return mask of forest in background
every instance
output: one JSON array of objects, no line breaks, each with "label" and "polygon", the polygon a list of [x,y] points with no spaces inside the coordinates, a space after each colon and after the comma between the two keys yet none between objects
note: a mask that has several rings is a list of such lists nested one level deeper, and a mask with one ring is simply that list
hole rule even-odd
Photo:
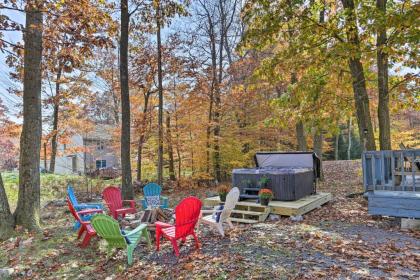
[{"label": "forest in background", "polygon": [[[122,188],[125,199],[132,197],[132,181],[140,181],[146,175],[162,183],[164,172],[171,181],[182,177],[220,181],[228,179],[232,168],[252,165],[254,152],[268,150],[313,150],[324,159],[358,159],[363,149],[398,149],[401,142],[410,147],[419,147],[419,75],[418,71],[419,5],[414,1],[357,1],[353,0],[271,1],[258,0],[178,1],[171,0],[149,1],[106,1],[102,0],[26,1],[26,4],[10,0],[0,4],[0,47],[7,56],[6,61],[10,73],[8,91],[0,93],[3,101],[0,107],[2,168],[19,167],[22,195],[19,199],[16,217],[17,223],[32,224],[34,215],[19,221],[19,213],[38,208],[37,203],[26,203],[33,190],[39,198],[39,164],[46,156],[49,162],[48,171],[53,172],[58,145],[67,143],[72,135],[86,133],[99,124],[109,124],[115,150],[121,158]],[[25,42],[10,42],[6,33],[23,31]],[[16,21],[9,13],[26,14],[26,26]],[[17,116],[11,117],[13,107],[17,106]],[[15,141],[22,132],[21,142]],[[11,104],[10,99],[19,101]]]}]

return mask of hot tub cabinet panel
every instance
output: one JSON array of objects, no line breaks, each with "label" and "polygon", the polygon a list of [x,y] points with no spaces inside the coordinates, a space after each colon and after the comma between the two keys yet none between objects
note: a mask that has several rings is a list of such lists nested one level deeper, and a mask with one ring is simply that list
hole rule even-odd
[{"label": "hot tub cabinet panel", "polygon": [[265,168],[234,169],[232,173],[232,183],[233,187],[238,187],[243,194],[247,188],[259,188],[259,180],[264,177],[266,177],[270,179],[267,187],[273,191],[274,196],[273,200],[288,201],[297,200],[301,198],[315,193],[314,180],[314,174],[313,169],[307,168],[277,168],[263,167]]}]

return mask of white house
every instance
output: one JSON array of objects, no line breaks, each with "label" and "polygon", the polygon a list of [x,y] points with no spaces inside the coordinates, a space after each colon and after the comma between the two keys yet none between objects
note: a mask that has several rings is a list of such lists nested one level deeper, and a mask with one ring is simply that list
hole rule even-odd
[{"label": "white house", "polygon": [[[78,174],[80,175],[92,172],[99,169],[108,168],[119,168],[119,163],[118,158],[115,154],[111,146],[111,140],[110,127],[103,125],[96,125],[95,131],[85,134],[76,134],[72,136],[67,144],[58,144],[55,168],[55,174]],[[44,162],[41,162],[41,166],[44,167]]]}]

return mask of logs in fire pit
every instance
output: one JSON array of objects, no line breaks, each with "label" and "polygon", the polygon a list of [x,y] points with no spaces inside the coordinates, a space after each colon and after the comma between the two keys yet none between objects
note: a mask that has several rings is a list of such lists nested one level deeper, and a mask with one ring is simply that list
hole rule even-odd
[{"label": "logs in fire pit", "polygon": [[155,229],[155,222],[158,221],[168,223],[171,221],[172,217],[172,210],[168,209],[155,208],[153,209],[146,209],[140,219],[140,222],[148,224],[148,229],[152,231],[156,230]]}]

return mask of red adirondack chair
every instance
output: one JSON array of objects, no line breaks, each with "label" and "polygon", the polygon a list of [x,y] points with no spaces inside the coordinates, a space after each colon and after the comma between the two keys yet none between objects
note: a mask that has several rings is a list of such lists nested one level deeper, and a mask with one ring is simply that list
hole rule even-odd
[{"label": "red adirondack chair", "polygon": [[79,222],[81,226],[80,226],[77,239],[80,239],[84,232],[85,234],[83,240],[80,246],[83,248],[87,246],[89,243],[91,238],[96,235],[96,233],[92,226],[91,227],[90,221],[85,221],[80,217],[86,215],[91,215],[97,213],[101,213],[104,211],[101,209],[88,209],[77,212],[73,206],[68,196],[66,198],[69,209],[74,218]]},{"label": "red adirondack chair", "polygon": [[173,246],[176,256],[179,256],[179,251],[177,243],[177,240],[181,239],[183,243],[189,235],[193,236],[195,240],[196,248],[199,249],[199,241],[197,236],[194,230],[196,224],[199,218],[202,205],[201,201],[195,197],[189,197],[182,200],[175,209],[175,225],[159,222],[155,222],[156,228],[156,243],[157,251],[159,251],[160,243],[160,237],[163,236],[171,242]]},{"label": "red adirondack chair", "polygon": [[[110,186],[106,188],[105,188],[102,194],[105,201],[110,211],[112,216],[114,219],[118,219],[119,214],[120,215],[124,218],[126,214],[131,213],[136,213],[135,202],[134,200],[122,200],[121,191],[118,187],[114,186]],[[126,208],[123,208],[123,203],[124,201],[128,201],[130,203],[130,207]]]}]

